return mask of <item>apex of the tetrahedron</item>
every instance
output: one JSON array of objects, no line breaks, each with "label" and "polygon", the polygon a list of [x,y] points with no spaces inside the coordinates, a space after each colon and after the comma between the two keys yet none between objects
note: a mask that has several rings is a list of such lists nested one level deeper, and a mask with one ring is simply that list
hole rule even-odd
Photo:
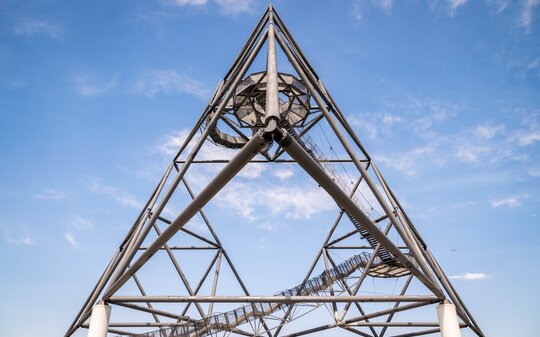
[{"label": "apex of the tetrahedron", "polygon": [[271,12],[275,11],[274,10],[273,4],[271,2],[268,7],[268,11]]}]

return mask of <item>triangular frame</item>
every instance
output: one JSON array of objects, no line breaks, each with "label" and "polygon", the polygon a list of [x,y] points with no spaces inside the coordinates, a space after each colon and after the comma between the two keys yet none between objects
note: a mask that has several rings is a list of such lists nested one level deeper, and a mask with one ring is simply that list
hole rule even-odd
[{"label": "triangular frame", "polygon": [[[270,5],[262,16],[203,112],[188,135],[146,204],[65,334],[68,337],[81,328],[88,328],[93,306],[98,302],[109,303],[150,314],[155,322],[142,322],[141,327],[171,327],[171,322],[161,323],[160,317],[176,319],[180,326],[190,305],[194,305],[202,318],[212,317],[213,302],[246,302],[253,307],[253,316],[269,337],[277,337],[297,306],[307,303],[328,303],[333,307],[335,323],[313,327],[293,334],[297,336],[338,327],[358,335],[381,337],[392,327],[433,327],[405,335],[414,336],[440,332],[439,324],[391,321],[396,313],[438,303],[453,303],[461,320],[460,328],[469,327],[478,337],[484,335],[376,166],[274,8]],[[315,267],[323,260],[328,277],[343,267],[333,260],[327,251],[338,243],[356,234],[369,242],[367,248],[374,251],[361,267],[357,266],[348,271],[346,276],[333,278],[321,297],[299,291],[291,296],[252,297],[212,227],[203,207],[249,162],[296,162],[312,179],[332,197],[340,209],[338,216],[319,252],[298,289],[306,289],[306,283],[312,279]],[[266,42],[268,52],[266,78],[267,86],[265,127],[258,130],[249,138],[222,114],[232,96]],[[281,127],[277,83],[279,75],[275,57],[276,45],[280,47],[315,103],[316,114],[300,133]],[[226,166],[196,195],[187,181],[186,173],[192,164],[208,162],[196,158],[212,129],[221,121],[229,125],[246,142],[233,158],[216,161]],[[332,160],[316,157],[301,137],[322,120],[326,121],[349,157],[341,161],[354,165],[360,176],[351,191],[340,186],[337,179],[321,165]],[[189,296],[148,296],[136,274],[154,254],[161,250],[166,250]],[[194,288],[189,284],[167,241],[180,231],[208,245],[216,252],[203,276]],[[398,296],[360,296],[358,292],[377,258],[382,265],[407,271],[408,276]],[[217,297],[215,293],[219,271],[224,259],[246,296],[240,297]],[[372,194],[384,213],[379,219],[371,219],[353,199],[361,182]],[[183,187],[193,201],[173,220],[165,219],[163,212],[174,192]],[[267,325],[266,318],[256,314],[258,305],[283,309],[284,315],[276,319],[281,322],[271,330]],[[211,235],[208,239],[183,227],[197,214],[201,216]],[[393,302],[393,308],[367,314],[362,307],[362,302]],[[187,304],[179,314],[155,309],[152,303],[179,302]],[[135,282],[141,296],[116,296],[117,291],[132,278]],[[353,230],[337,238],[331,236],[344,218],[349,218],[354,225]],[[197,293],[213,269],[214,277],[211,296],[200,297]],[[429,291],[430,295],[406,295],[407,289],[415,279]],[[397,247],[387,236],[388,230],[395,230],[405,247]],[[115,329],[119,324],[109,324],[108,332],[133,336],[133,332]],[[151,230],[158,235],[148,246],[142,246]],[[345,319],[352,305],[361,313],[356,317]],[[234,326],[225,331],[243,335],[253,335]],[[266,152],[266,146],[273,142],[279,145],[273,155]],[[344,296],[335,296],[333,283],[338,283]],[[208,312],[203,310],[199,303],[210,303]],[[386,316],[386,323],[369,321]],[[348,281],[353,273],[359,273],[351,285]],[[162,231],[157,223],[164,223],[168,226]],[[208,328],[201,335],[216,332]],[[379,228],[379,223],[385,223],[384,231]],[[280,158],[285,152],[291,159]],[[257,154],[262,154],[263,159],[254,159]],[[197,130],[202,130],[202,134],[196,139]]]}]

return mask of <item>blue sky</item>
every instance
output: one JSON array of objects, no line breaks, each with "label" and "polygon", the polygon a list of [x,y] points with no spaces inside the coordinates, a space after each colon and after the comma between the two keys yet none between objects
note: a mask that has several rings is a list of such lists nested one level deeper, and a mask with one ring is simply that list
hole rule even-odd
[{"label": "blue sky", "polygon": [[[166,167],[186,131],[190,129],[268,3],[254,0],[98,1],[89,2],[0,0],[0,252],[2,272],[0,279],[0,323],[2,335],[24,337],[39,333],[48,337],[62,335]],[[533,336],[533,320],[538,317],[538,263],[536,257],[540,252],[539,208],[540,164],[540,1],[470,0],[379,0],[324,1],[274,1],[276,8],[389,182],[483,329],[490,336]],[[270,169],[253,167],[237,180],[237,188],[226,192],[246,195],[258,178],[276,181],[271,191],[279,195],[286,187],[295,202],[284,208],[272,208],[265,204],[261,190],[237,206],[226,202],[228,194],[223,194],[208,214],[226,221],[218,230],[239,266],[250,261],[235,245],[238,239],[266,264],[242,269],[254,289],[271,293],[296,284],[312,258],[333,217],[332,208],[321,202],[316,188],[302,184],[300,173],[293,167]],[[272,272],[277,278],[271,281],[253,276]]]}]

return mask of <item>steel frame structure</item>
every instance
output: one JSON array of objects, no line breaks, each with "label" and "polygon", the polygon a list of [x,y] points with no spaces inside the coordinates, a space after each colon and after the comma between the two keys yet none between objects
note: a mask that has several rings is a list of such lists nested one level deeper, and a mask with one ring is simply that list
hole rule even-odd
[{"label": "steel frame structure", "polygon": [[[392,328],[413,328],[411,332],[393,336],[418,336],[440,332],[439,323],[419,321],[394,321],[396,314],[446,302],[453,303],[460,319],[459,328],[467,328],[480,337],[484,334],[463,302],[353,130],[274,8],[270,5],[264,13],[171,163],[65,334],[69,337],[80,329],[88,328],[93,306],[99,302],[146,314],[152,320],[132,322],[109,322],[108,333],[130,336],[138,334],[130,328],[160,328],[184,325],[196,321],[185,314],[194,309],[202,319],[212,316],[215,303],[247,303],[254,308],[261,303],[278,303],[284,314],[271,317],[255,316],[259,330],[251,332],[239,327],[224,328],[223,333],[250,336],[266,335],[270,337],[307,335],[335,328],[361,336],[383,337]],[[297,294],[290,296],[252,296],[210,222],[203,207],[249,163],[284,164],[296,163],[323,189],[329,194],[339,207],[337,217],[301,283],[305,285],[321,263],[328,273],[339,265],[330,254],[333,250],[372,252],[369,261],[351,277],[339,279],[318,296]],[[264,126],[247,135],[240,124],[225,113],[238,86],[265,45],[267,49],[266,80]],[[279,84],[284,82],[278,67],[276,55],[278,46],[282,50],[310,96],[308,115],[297,130],[284,128],[280,111]],[[155,296],[147,294],[137,273],[154,255],[165,252],[188,295]],[[232,158],[215,160],[196,157],[218,123],[224,123],[245,142]],[[360,289],[376,266],[397,266],[408,273],[398,295],[360,295]],[[325,121],[347,155],[342,158],[316,157],[306,144],[305,136],[317,125]],[[303,305],[317,307],[327,303],[334,323],[318,325],[283,335],[282,328],[294,319],[298,308]],[[207,250],[215,253],[197,284],[190,283],[185,270],[175,253],[183,250]],[[192,165],[225,165],[198,194],[188,182],[186,174]],[[243,296],[216,296],[220,270],[225,265],[229,267],[243,292]],[[325,165],[345,163],[352,166],[358,174],[355,184],[349,189],[342,187]],[[191,200],[174,219],[167,218],[164,211],[174,193],[183,188]],[[379,217],[370,216],[355,198],[361,185],[371,193],[383,212]],[[183,226],[198,213],[211,235],[201,235]],[[198,241],[198,246],[171,245],[170,240],[179,233]],[[133,281],[141,294],[129,296],[118,295],[119,291],[129,281]],[[364,303],[391,303],[392,307],[383,310],[367,311]],[[424,288],[429,294],[420,295],[407,293],[413,280]],[[348,218],[354,224],[347,232],[336,237],[336,229]],[[175,312],[157,308],[157,303],[176,303]],[[200,295],[202,285],[212,280],[210,295]],[[350,237],[361,237],[363,244],[346,245]],[[390,240],[389,231],[396,232],[400,243]],[[278,145],[273,154],[266,150],[271,143]],[[382,263],[376,259],[388,259],[386,264]],[[157,236],[149,241],[152,231]]]}]

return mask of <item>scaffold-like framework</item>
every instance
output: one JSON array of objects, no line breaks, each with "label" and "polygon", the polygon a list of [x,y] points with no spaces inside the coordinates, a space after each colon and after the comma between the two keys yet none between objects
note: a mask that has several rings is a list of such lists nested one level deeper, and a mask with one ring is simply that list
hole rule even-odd
[{"label": "scaffold-like framework", "polygon": [[[152,337],[245,336],[292,337],[315,334],[406,337],[441,333],[445,337],[459,336],[462,328],[479,337],[484,335],[364,147],[274,8],[269,5],[191,131],[186,136],[169,166],[67,331],[65,337],[87,333],[91,337],[104,337],[109,335]],[[253,296],[219,237],[205,209],[221,190],[248,165],[297,165],[311,181],[327,193],[336,205],[337,215],[312,262],[305,265],[306,275],[292,287],[269,296]],[[229,270],[232,280],[242,290],[242,295],[218,294],[218,284],[225,268]],[[196,274],[189,269],[193,262],[184,260],[178,254],[187,251],[208,251],[211,258],[194,261],[204,269]],[[188,182],[191,173],[210,166],[213,176],[203,183]],[[143,282],[150,277],[163,281],[163,289],[148,294]],[[206,231],[198,232],[186,226],[196,217],[202,220]],[[393,289],[387,292],[367,294],[366,283],[380,284],[377,289]],[[289,73],[278,71],[278,54],[287,59]],[[265,70],[255,69],[256,58],[266,56]],[[155,260],[168,261],[166,265],[147,270],[146,266]],[[221,158],[209,154],[208,148],[223,149]],[[171,269],[176,279],[171,280],[163,268]],[[167,292],[172,281],[179,290]],[[336,259],[335,250],[346,258]],[[280,202],[269,196],[268,203]],[[182,211],[174,210],[184,203]]]}]

